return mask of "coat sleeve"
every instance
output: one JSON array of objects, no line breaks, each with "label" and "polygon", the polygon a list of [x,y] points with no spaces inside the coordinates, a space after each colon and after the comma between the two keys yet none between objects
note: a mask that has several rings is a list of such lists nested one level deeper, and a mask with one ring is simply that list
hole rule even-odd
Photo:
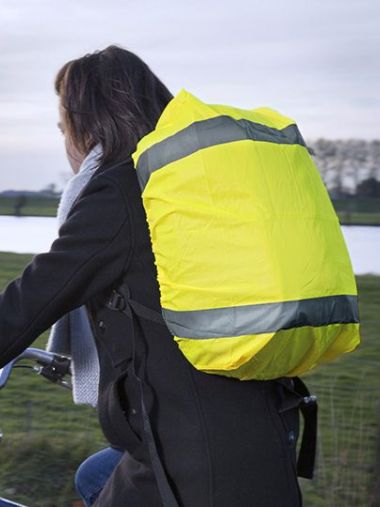
[{"label": "coat sleeve", "polygon": [[58,237],[52,244],[49,252],[36,255],[24,270],[21,276],[10,283],[0,295],[0,368],[18,355],[65,313],[88,302],[96,294],[106,289],[119,278],[127,267],[132,249],[130,217],[125,199],[116,181],[101,173],[91,179],[73,206],[66,220],[59,230]]}]

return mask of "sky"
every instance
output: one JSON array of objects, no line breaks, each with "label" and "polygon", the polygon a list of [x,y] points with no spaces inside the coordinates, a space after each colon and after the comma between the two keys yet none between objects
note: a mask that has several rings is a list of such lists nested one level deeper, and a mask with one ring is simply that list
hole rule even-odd
[{"label": "sky", "polygon": [[204,101],[246,108],[269,106],[295,119],[304,137],[308,140],[324,137],[334,139],[360,138],[369,139],[380,138],[379,120],[380,116],[380,2],[376,0],[259,0],[132,0],[0,0],[0,191],[11,189],[39,190],[54,182],[60,190],[71,173],[65,154],[62,134],[58,131],[58,100],[53,87],[55,75],[65,62],[115,43],[138,54],[152,69],[175,95],[183,87]]}]

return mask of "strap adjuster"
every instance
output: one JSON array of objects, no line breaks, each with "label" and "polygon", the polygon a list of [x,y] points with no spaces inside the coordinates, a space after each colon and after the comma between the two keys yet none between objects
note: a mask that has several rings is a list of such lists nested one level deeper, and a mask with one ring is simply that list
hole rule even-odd
[{"label": "strap adjuster", "polygon": [[126,304],[124,296],[115,290],[113,290],[111,296],[106,305],[109,309],[117,311],[122,311],[126,308]]},{"label": "strap adjuster", "polygon": [[304,396],[302,400],[302,403],[305,405],[309,405],[316,404],[317,402],[317,396],[313,395],[308,395],[310,396]]}]

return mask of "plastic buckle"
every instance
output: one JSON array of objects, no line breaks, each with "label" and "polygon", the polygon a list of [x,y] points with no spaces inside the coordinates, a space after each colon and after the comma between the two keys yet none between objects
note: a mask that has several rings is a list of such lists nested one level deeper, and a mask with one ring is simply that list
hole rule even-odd
[{"label": "plastic buckle", "polygon": [[315,404],[317,401],[317,396],[313,395],[309,395],[311,396],[307,396],[303,397],[302,402],[303,404],[308,405]]},{"label": "plastic buckle", "polygon": [[126,305],[125,299],[124,299],[123,295],[118,292],[114,289],[109,300],[106,306],[112,310],[114,310],[121,311],[125,309]]}]

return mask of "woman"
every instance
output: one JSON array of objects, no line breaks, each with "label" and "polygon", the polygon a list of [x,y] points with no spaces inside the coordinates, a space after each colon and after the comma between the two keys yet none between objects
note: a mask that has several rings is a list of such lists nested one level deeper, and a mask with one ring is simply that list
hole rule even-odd
[{"label": "woman", "polygon": [[67,154],[71,164],[79,166],[89,152],[99,144],[102,149],[98,167],[75,201],[49,252],[35,256],[20,278],[12,282],[0,296],[0,366],[4,365],[33,342],[36,337],[68,312],[85,304],[95,337],[100,366],[98,413],[102,429],[111,445],[125,450],[94,504],[98,507],[212,506],[219,507],[298,507],[302,503],[297,479],[295,445],[298,435],[298,411],[296,407],[279,414],[280,405],[286,398],[292,399],[291,381],[241,381],[197,371],[182,355],[166,326],[161,322],[119,310],[114,290],[160,313],[160,296],[154,259],[141,194],[131,156],[139,139],[154,128],[162,112],[172,97],[166,87],[136,55],[114,46],[105,49],[67,63],[58,73],[55,86],[60,99],[61,123],[65,137]]}]

